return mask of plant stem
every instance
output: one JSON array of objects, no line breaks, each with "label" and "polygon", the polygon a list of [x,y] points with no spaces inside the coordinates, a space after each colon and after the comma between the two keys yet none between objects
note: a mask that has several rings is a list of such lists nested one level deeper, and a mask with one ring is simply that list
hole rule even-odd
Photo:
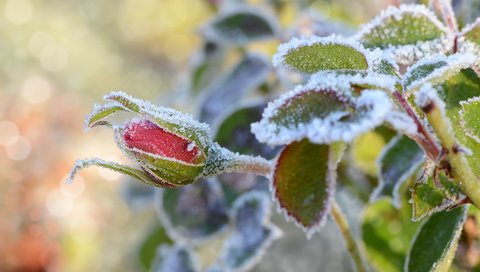
[{"label": "plant stem", "polygon": [[359,247],[356,242],[350,230],[347,219],[336,202],[334,200],[332,208],[331,214],[337,225],[340,230],[345,242],[346,247],[354,261],[354,263],[358,272],[366,272],[367,270],[362,258]]},{"label": "plant stem", "polygon": [[456,138],[450,121],[445,114],[445,104],[438,102],[435,98],[432,99],[426,104],[422,106],[422,110],[426,113],[428,120],[441,143],[443,147],[443,152],[445,155],[447,160],[444,166],[440,161],[440,167],[443,167],[447,172],[453,176],[454,180],[462,189],[464,193],[468,196],[475,206],[480,207],[480,184],[473,172]]},{"label": "plant stem", "polygon": [[268,177],[273,170],[273,166],[272,162],[262,157],[258,156],[237,155],[235,158],[235,165],[233,168],[233,172],[244,173],[252,173],[254,174]]},{"label": "plant stem", "polygon": [[416,135],[408,135],[420,145],[424,150],[429,158],[433,160],[436,160],[440,154],[440,150],[437,145],[435,141],[433,140],[431,136],[426,130],[415,113],[412,109],[409,104],[402,95],[396,89],[394,92],[394,96],[399,103],[405,111],[413,120],[417,127],[417,131],[421,138]]}]

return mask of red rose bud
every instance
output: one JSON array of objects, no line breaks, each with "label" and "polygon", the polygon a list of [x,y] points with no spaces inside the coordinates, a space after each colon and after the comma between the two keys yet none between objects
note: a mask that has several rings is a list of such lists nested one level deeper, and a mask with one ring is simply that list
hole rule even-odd
[{"label": "red rose bud", "polygon": [[141,120],[141,121],[129,123],[126,127],[123,134],[123,138],[127,147],[134,148],[162,157],[170,158],[192,164],[201,163],[204,158],[202,153],[193,141],[188,140],[172,133],[166,131],[150,121],[146,120]]}]

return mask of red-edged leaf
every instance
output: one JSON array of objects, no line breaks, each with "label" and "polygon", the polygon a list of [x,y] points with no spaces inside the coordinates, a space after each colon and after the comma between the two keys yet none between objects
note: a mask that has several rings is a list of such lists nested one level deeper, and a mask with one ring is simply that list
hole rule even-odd
[{"label": "red-edged leaf", "polygon": [[330,209],[335,186],[336,174],[335,170],[344,148],[343,144],[338,143],[331,145],[321,145],[313,144],[306,140],[292,143],[283,149],[277,160],[273,178],[273,186],[274,196],[280,208],[289,220],[293,220],[296,224],[304,230],[309,238],[322,226],[326,219]]}]

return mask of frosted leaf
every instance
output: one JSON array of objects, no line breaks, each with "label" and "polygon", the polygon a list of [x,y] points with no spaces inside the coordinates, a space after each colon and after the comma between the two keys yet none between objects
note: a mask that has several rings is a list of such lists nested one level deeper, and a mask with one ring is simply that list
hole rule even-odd
[{"label": "frosted leaf", "polygon": [[459,240],[467,215],[467,207],[462,207],[446,212],[436,213],[428,218],[425,222],[418,230],[413,240],[409,251],[405,261],[404,271],[448,271],[455,255]]},{"label": "frosted leaf", "polygon": [[199,115],[200,120],[209,123],[214,123],[222,113],[224,113],[227,107],[233,107],[250,91],[258,87],[265,81],[271,66],[268,61],[263,55],[253,54],[249,54],[228,72],[213,83],[200,103],[201,106]]},{"label": "frosted leaf", "polygon": [[419,89],[422,84],[429,82],[435,85],[444,82],[453,76],[457,74],[462,70],[473,66],[476,59],[475,55],[458,53],[450,56],[439,56],[435,58],[423,60],[408,68],[404,76],[403,84],[406,90],[407,96]]},{"label": "frosted leaf", "polygon": [[458,51],[461,52],[474,54],[476,63],[476,68],[480,70],[480,60],[478,56],[480,55],[480,17],[475,22],[468,25],[464,27],[458,37]]},{"label": "frosted leaf", "polygon": [[424,178],[421,182],[417,182],[413,187],[411,200],[412,206],[412,221],[418,221],[435,213],[443,211],[459,203],[466,198],[461,189],[454,183],[449,180],[443,173],[439,173],[437,181],[434,181],[432,169],[428,169],[426,173],[423,174]]},{"label": "frosted leaf", "polygon": [[384,92],[376,90],[363,90],[358,97],[353,97],[348,93],[337,91],[324,87],[323,83],[314,81],[304,86],[300,86],[269,103],[262,116],[261,121],[252,124],[251,129],[259,141],[271,145],[282,145],[307,138],[313,143],[321,144],[339,141],[350,142],[357,136],[383,123],[387,115],[392,109],[392,104]]},{"label": "frosted leaf", "polygon": [[460,101],[461,109],[459,113],[461,125],[464,130],[466,135],[474,140],[478,143],[480,143],[480,97],[476,96],[478,97],[471,98],[465,101]]},{"label": "frosted leaf", "polygon": [[397,111],[391,111],[387,116],[385,120],[387,123],[391,125],[391,127],[400,133],[407,135],[416,135],[418,134],[418,130],[417,126],[411,117],[409,116],[405,113]]},{"label": "frosted leaf", "polygon": [[375,201],[381,197],[388,196],[393,198],[393,203],[396,207],[400,207],[401,201],[400,189],[402,185],[407,179],[411,177],[424,161],[425,157],[423,150],[419,147],[417,143],[405,136],[397,136],[390,141],[383,149],[377,161],[377,165],[379,181],[377,186],[370,198],[371,202]]},{"label": "frosted leaf", "polygon": [[243,195],[234,202],[232,209],[232,215],[235,225],[235,229],[231,235],[225,240],[220,261],[228,271],[247,271],[253,267],[261,258],[265,254],[266,250],[273,242],[281,237],[282,233],[280,229],[268,221],[270,210],[270,202],[267,194],[256,191],[251,191]]},{"label": "frosted leaf", "polygon": [[123,92],[112,92],[104,96],[104,99],[108,101],[115,101],[122,104],[127,109],[140,115],[142,118],[147,119],[171,133],[181,135],[186,138],[193,141],[202,149],[207,149],[210,144],[210,130],[208,124],[197,122],[191,115],[169,108],[154,105],[148,101],[134,98]]},{"label": "frosted leaf", "polygon": [[154,261],[153,266],[153,271],[158,272],[200,272],[200,264],[194,252],[186,246],[177,244],[172,246],[161,245],[157,250],[157,255]]},{"label": "frosted leaf", "polygon": [[321,37],[313,36],[306,38],[294,38],[287,43],[281,44],[278,49],[278,53],[274,54],[273,61],[274,66],[283,66],[287,68],[301,72],[310,73],[315,73],[324,70],[366,70],[373,65],[374,58],[370,56],[370,52],[355,40],[333,35],[328,37]]},{"label": "frosted leaf", "polygon": [[368,48],[380,48],[390,55],[399,63],[409,65],[420,59],[449,51],[453,45],[454,36],[445,25],[439,21],[433,12],[422,5],[402,5],[399,7],[392,6],[383,11],[366,25],[362,26],[356,37],[361,42]]},{"label": "frosted leaf", "polygon": [[102,167],[127,175],[143,182],[149,185],[160,187],[175,187],[175,185],[171,184],[152,176],[145,172],[141,170],[133,168],[113,162],[107,161],[97,158],[91,158],[89,159],[85,159],[77,160],[74,165],[70,171],[66,180],[68,184],[73,182],[75,176],[79,170],[92,166],[97,166]]},{"label": "frosted leaf", "polygon": [[228,226],[228,212],[223,191],[219,183],[212,178],[207,180],[200,180],[197,182],[180,188],[159,190],[155,198],[156,204],[155,206],[162,224],[171,238],[177,241],[184,241],[195,244],[207,242],[223,232]]},{"label": "frosted leaf", "polygon": [[100,125],[105,125],[110,126],[112,125],[108,122],[104,121],[103,119],[112,115],[119,111],[125,111],[126,109],[119,103],[115,102],[112,102],[101,105],[99,104],[95,104],[94,107],[93,111],[87,116],[84,122],[84,127],[85,131],[87,131],[91,128]]},{"label": "frosted leaf", "polygon": [[388,92],[393,92],[397,83],[396,77],[389,75],[371,72],[330,71],[323,71],[312,75],[307,85],[310,86],[315,86],[319,89],[331,89],[340,91],[347,94],[360,89],[377,89],[384,90]]},{"label": "frosted leaf", "polygon": [[254,41],[264,40],[274,38],[277,34],[279,30],[279,26],[275,17],[258,6],[237,5],[233,8],[221,12],[209,22],[200,29],[206,39],[222,44],[233,45],[242,45]]},{"label": "frosted leaf", "polygon": [[337,143],[330,145],[319,145],[303,140],[303,141],[291,143],[283,149],[277,159],[274,173],[272,176],[272,189],[273,197],[277,203],[277,208],[285,217],[287,221],[292,221],[306,233],[307,239],[311,238],[315,232],[319,231],[323,227],[330,212],[336,184],[336,168],[345,147],[343,143]]}]

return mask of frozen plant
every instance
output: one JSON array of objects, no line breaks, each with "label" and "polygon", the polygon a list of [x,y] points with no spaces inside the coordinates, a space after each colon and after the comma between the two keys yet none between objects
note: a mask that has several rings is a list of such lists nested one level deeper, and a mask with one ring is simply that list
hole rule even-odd
[{"label": "frozen plant", "polygon": [[[271,67],[262,56],[241,50],[242,59],[222,77],[214,78],[225,52],[252,42],[276,39],[281,31],[274,15],[257,8],[231,4],[201,29],[206,41],[200,57],[193,62],[189,91],[200,98],[199,121],[188,115],[169,108],[160,107],[120,92],[114,92],[105,96],[106,103],[95,107],[86,120],[86,128],[103,125],[113,129],[118,146],[138,167],[127,166],[94,158],[77,161],[70,174],[69,182],[81,168],[95,165],[108,168],[162,189],[158,193],[156,207],[169,236],[175,239],[176,246],[161,247],[155,266],[158,271],[219,271],[244,271],[252,268],[273,242],[281,237],[281,230],[270,222],[270,204],[265,192],[268,187],[279,211],[311,237],[322,228],[329,216],[337,223],[357,271],[447,271],[453,263],[460,268],[463,264],[454,260],[469,207],[480,207],[480,19],[459,29],[450,1],[438,0],[431,3],[431,8],[421,5],[403,5],[387,8],[350,38],[342,35],[295,37],[279,46]],[[353,188],[360,186],[349,169],[358,168],[349,156],[361,145],[359,140],[367,135],[379,135],[379,131],[387,131],[383,140],[388,142],[379,153],[373,170],[362,174],[375,179],[376,188],[370,190],[362,223],[362,240],[352,235],[347,219],[335,199],[337,180],[353,180]],[[206,265],[197,263],[199,248],[211,239],[223,241],[214,260]],[[292,90],[284,93],[266,105],[262,102],[243,106],[237,102],[253,89],[262,90],[255,95],[270,100],[281,86],[294,86]],[[135,113],[137,117],[122,124],[113,124],[106,119],[120,110]],[[386,223],[408,242],[407,246],[380,231]],[[224,118],[218,118],[227,105],[235,109]],[[209,125],[203,122],[214,124],[215,134],[211,136]],[[404,221],[404,209],[412,211]],[[391,196],[393,206],[383,200]],[[378,247],[379,240],[390,247]],[[420,226],[410,221],[424,221]]]}]

